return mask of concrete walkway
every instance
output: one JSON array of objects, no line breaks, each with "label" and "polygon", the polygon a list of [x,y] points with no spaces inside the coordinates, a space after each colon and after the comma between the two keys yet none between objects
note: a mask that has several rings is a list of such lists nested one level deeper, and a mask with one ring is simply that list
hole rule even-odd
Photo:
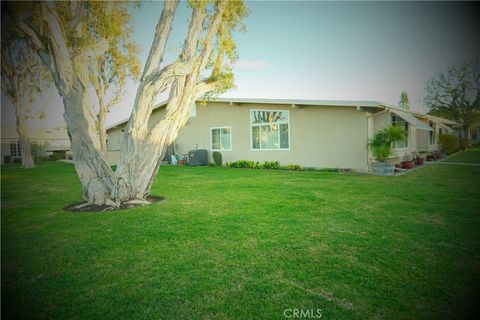
[{"label": "concrete walkway", "polygon": [[454,162],[450,162],[446,161],[446,160],[455,155],[459,153],[457,153],[455,154],[443,159],[435,161],[425,161],[424,165],[420,166],[416,166],[415,168],[406,170],[405,171],[395,172],[393,176],[398,176],[402,175],[421,169],[429,166],[430,165],[435,165],[439,164],[448,165],[460,165],[467,166],[480,167],[480,163],[474,163]]}]

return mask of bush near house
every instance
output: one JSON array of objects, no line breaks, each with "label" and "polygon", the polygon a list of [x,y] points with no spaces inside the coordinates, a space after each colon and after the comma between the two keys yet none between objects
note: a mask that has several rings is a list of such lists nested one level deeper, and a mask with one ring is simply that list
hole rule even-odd
[{"label": "bush near house", "polygon": [[271,162],[265,161],[262,165],[263,168],[266,169],[279,169],[279,165],[280,166],[278,161],[273,161]]},{"label": "bush near house", "polygon": [[296,164],[290,164],[285,168],[288,170],[292,170],[297,171],[302,170],[302,167],[300,165]]},{"label": "bush near house", "polygon": [[279,169],[280,165],[278,161],[270,161],[272,162],[266,161],[261,164],[262,163],[246,160],[239,160],[237,161],[232,162],[228,162],[227,161],[226,166],[230,168],[238,168],[259,169]]},{"label": "bush near house", "polygon": [[442,151],[446,153],[449,155],[454,153],[458,151],[459,145],[459,140],[455,135],[451,134],[443,134],[439,136],[439,143]]},{"label": "bush near house", "polygon": [[459,141],[459,147],[461,150],[465,150],[470,147],[470,144],[468,139],[466,138],[460,138]]},{"label": "bush near house", "polygon": [[212,154],[212,155],[214,162],[217,166],[221,166],[223,161],[222,156],[222,154],[220,152],[216,151],[215,150]]}]

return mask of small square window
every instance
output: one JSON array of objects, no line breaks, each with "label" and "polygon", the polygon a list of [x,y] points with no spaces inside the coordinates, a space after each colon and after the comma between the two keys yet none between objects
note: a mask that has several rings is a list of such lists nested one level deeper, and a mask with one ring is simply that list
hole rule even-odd
[{"label": "small square window", "polygon": [[211,150],[214,151],[230,151],[232,150],[232,146],[231,127],[219,127],[215,128],[211,128]]}]

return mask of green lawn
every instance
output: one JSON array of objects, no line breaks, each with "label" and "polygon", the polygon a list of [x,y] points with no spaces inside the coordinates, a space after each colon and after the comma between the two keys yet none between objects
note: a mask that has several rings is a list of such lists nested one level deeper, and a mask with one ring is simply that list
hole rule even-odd
[{"label": "green lawn", "polygon": [[284,309],[322,309],[322,319],[417,319],[465,318],[476,307],[480,285],[480,168],[454,165],[431,166],[399,177],[380,177],[351,174],[213,168],[163,167],[151,193],[165,197],[164,201],[145,207],[116,212],[90,213],[63,212],[63,206],[80,200],[81,189],[72,165],[48,163],[27,171],[14,166],[2,166],[2,312],[4,318],[42,319],[284,319]]},{"label": "green lawn", "polygon": [[480,164],[480,148],[475,148],[471,149],[467,150],[469,151],[462,152],[451,157],[445,160],[447,162],[451,162],[472,163],[476,163]]}]

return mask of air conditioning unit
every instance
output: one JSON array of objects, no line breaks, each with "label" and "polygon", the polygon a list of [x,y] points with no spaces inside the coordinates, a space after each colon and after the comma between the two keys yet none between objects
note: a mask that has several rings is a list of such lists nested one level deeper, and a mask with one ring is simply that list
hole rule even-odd
[{"label": "air conditioning unit", "polygon": [[188,153],[188,164],[194,166],[208,165],[208,155],[207,150],[203,149],[197,149],[195,150],[190,150]]}]

